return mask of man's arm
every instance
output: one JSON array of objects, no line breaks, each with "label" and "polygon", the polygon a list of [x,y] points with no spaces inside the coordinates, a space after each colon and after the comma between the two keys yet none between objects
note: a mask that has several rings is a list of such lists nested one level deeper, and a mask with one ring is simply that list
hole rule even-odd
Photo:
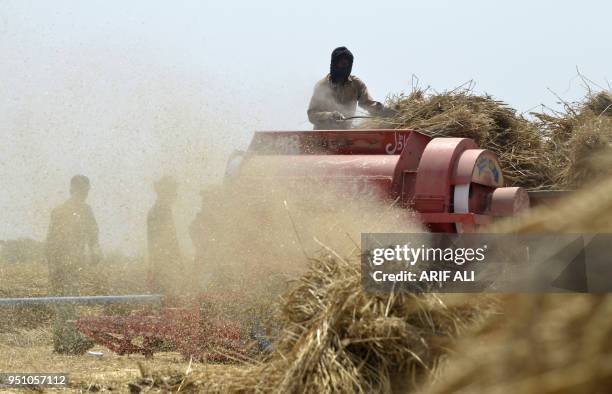
[{"label": "man's arm", "polygon": [[87,206],[87,220],[86,227],[89,250],[90,250],[92,261],[92,263],[96,264],[102,259],[102,255],[101,250],[99,244],[99,229],[94,215],[91,207]]},{"label": "man's arm", "polygon": [[385,106],[381,103],[373,99],[370,94],[367,87],[364,82],[358,79],[357,81],[358,85],[358,103],[360,107],[368,111],[372,115],[382,115],[385,110]]},{"label": "man's arm", "polygon": [[317,83],[314,89],[313,95],[312,95],[307,112],[309,121],[315,126],[336,121],[342,120],[342,114],[336,111],[329,111],[329,105],[327,105],[330,99],[329,94],[321,83]]}]

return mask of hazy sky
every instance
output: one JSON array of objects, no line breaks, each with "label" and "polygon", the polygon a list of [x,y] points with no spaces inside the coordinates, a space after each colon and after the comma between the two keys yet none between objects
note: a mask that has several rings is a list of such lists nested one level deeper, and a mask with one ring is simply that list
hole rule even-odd
[{"label": "hazy sky", "polygon": [[305,112],[314,82],[327,72],[330,52],[335,46],[346,45],[355,55],[354,73],[365,81],[376,98],[410,89],[413,74],[419,78],[421,85],[444,91],[474,79],[476,91],[490,93],[524,112],[543,103],[554,107],[556,98],[548,89],[571,101],[584,95],[576,69],[606,88],[612,59],[610,44],[612,3],[604,1],[300,1],[48,1],[0,0],[0,132],[3,137],[0,146],[0,239],[28,236],[43,240],[50,208],[66,198],[68,179],[75,173],[89,174],[93,184],[91,202],[100,223],[103,247],[136,251],[142,244],[146,211],[154,199],[150,182],[163,173],[173,173],[181,179],[183,193],[176,213],[182,231],[197,209],[199,188],[217,179],[227,154],[234,148],[245,148],[254,129],[310,129]]}]

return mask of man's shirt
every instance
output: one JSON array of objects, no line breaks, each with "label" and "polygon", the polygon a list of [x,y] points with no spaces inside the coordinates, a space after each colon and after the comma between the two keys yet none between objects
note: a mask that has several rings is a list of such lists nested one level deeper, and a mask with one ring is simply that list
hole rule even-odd
[{"label": "man's shirt", "polygon": [[149,258],[153,264],[174,264],[176,260],[180,257],[180,251],[175,224],[171,207],[167,205],[156,202],[154,206],[149,210],[147,218],[148,247],[149,251]]},{"label": "man's shirt", "polygon": [[83,263],[87,246],[91,249],[98,246],[98,226],[91,208],[88,204],[70,199],[61,205],[55,208],[52,212],[46,241],[47,257],[50,262],[59,259],[66,262],[77,263]]},{"label": "man's shirt", "polygon": [[380,113],[384,108],[382,104],[376,101],[371,97],[365,84],[362,80],[355,76],[351,75],[346,83],[333,83],[328,75],[315,84],[313,95],[311,99],[307,113],[310,121],[314,126],[314,130],[327,129],[347,129],[352,127],[352,121],[348,120],[339,122],[329,121],[328,117],[331,112],[337,111],[341,113],[346,117],[351,117],[355,115],[357,105],[366,110],[371,114],[376,115]]}]

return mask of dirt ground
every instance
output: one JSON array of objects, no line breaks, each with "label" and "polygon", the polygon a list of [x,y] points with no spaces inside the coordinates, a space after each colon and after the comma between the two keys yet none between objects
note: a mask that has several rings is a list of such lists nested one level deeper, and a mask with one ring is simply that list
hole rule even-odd
[{"label": "dirt ground", "polygon": [[187,369],[188,364],[179,354],[170,353],[157,355],[150,361],[139,355],[123,356],[117,356],[103,347],[97,347],[93,349],[104,353],[103,357],[83,356],[69,356],[54,354],[51,344],[41,344],[30,347],[16,347],[1,341],[0,346],[0,371],[7,372],[68,373],[71,391],[78,392],[93,392],[103,390],[116,390],[122,392],[128,389],[125,382],[134,380],[140,376],[139,362],[144,368],[153,366],[156,368],[169,366]]},{"label": "dirt ground", "polygon": [[[232,365],[192,363],[185,359],[178,353],[172,352],[156,353],[153,357],[148,359],[140,355],[118,356],[102,346],[96,346],[91,350],[104,353],[101,357],[87,355],[79,356],[71,356],[54,354],[51,342],[51,335],[48,329],[43,328],[17,333],[0,333],[0,372],[65,373],[69,375],[70,388],[62,392],[127,392],[131,391],[127,383],[136,381],[149,371],[167,371],[169,376],[174,371],[195,371],[205,368],[232,368]],[[24,389],[9,390],[0,388],[0,393],[7,392],[24,392]],[[157,390],[144,387],[142,392],[154,392]],[[60,391],[45,388],[44,392],[51,392]]]},{"label": "dirt ground", "polygon": [[[119,356],[101,346],[97,346],[91,350],[104,353],[101,357],[87,355],[79,356],[60,355],[53,353],[52,338],[52,310],[47,307],[29,307],[11,308],[0,308],[0,372],[68,373],[71,388],[62,392],[131,392],[127,382],[136,382],[142,375],[142,371],[187,371],[189,367],[194,371],[203,368],[231,368],[231,365],[206,365],[195,362],[191,364],[177,352],[156,353],[150,360],[141,355]],[[31,297],[48,295],[46,265],[39,263],[24,263],[22,264],[0,264],[0,297]],[[142,264],[110,264],[102,273],[117,278],[106,286],[112,288],[108,293],[121,294],[137,294],[145,291],[142,287],[144,272]],[[104,293],[92,285],[93,279],[84,281],[83,292],[88,294]],[[83,314],[102,313],[99,308],[81,308]],[[0,387],[0,393],[9,392],[24,392],[24,389],[11,390]],[[48,388],[43,391],[56,391]],[[145,387],[143,392],[151,391]]]}]

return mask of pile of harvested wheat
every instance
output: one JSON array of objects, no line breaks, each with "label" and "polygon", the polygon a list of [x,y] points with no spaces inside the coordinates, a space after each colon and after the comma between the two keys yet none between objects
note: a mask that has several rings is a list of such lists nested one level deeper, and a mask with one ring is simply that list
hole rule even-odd
[{"label": "pile of harvested wheat", "polygon": [[475,95],[469,88],[461,88],[446,93],[432,94],[417,89],[407,96],[402,95],[389,99],[388,105],[397,110],[397,116],[377,119],[370,126],[385,128],[407,128],[416,130],[431,136],[448,136],[472,138],[479,146],[488,148],[498,155],[508,184],[536,188],[550,187],[554,185],[553,171],[555,164],[549,152],[549,148],[539,130],[533,123],[519,115],[507,105],[488,96]]},{"label": "pile of harvested wheat", "polygon": [[531,189],[574,188],[588,182],[593,178],[608,174],[607,169],[594,163],[591,156],[610,154],[612,145],[612,95],[608,92],[590,93],[582,103],[566,104],[563,112],[531,113],[535,120],[530,120],[518,114],[504,103],[489,96],[478,96],[468,88],[460,88],[447,92],[430,94],[423,90],[416,89],[408,95],[400,95],[389,99],[387,104],[398,112],[393,118],[378,118],[366,123],[366,127],[389,128],[410,128],[431,136],[443,136],[466,137],[474,139],[479,146],[492,150],[498,155],[508,184],[521,186]]},{"label": "pile of harvested wheat", "polygon": [[[609,393],[612,386],[612,296],[608,294],[549,294],[545,295],[509,295],[501,304],[501,315],[489,321],[489,329],[464,338],[455,349],[455,354],[441,371],[439,378],[422,389],[423,393],[441,394],[446,393],[543,393],[569,394],[578,393]],[[551,208],[538,210],[528,217],[496,225],[495,231],[525,233],[537,232],[612,233],[612,176],[601,182],[580,191]]]},{"label": "pile of harvested wheat", "polygon": [[612,386],[612,296],[597,294],[574,294],[518,295],[508,296],[503,305],[503,313],[491,322],[492,329],[462,340],[455,350],[455,354],[440,371],[438,378],[419,391],[426,394],[475,393],[573,394],[584,393],[609,393]]},{"label": "pile of harvested wheat", "polygon": [[550,146],[550,154],[555,156],[558,170],[554,175],[555,183],[567,188],[575,188],[612,174],[608,161],[612,151],[612,94],[608,92],[601,92],[594,94],[590,93],[581,103],[564,103],[564,111],[546,114],[540,113],[532,114],[538,119],[535,123],[547,138]]},{"label": "pile of harvested wheat", "polygon": [[366,294],[361,289],[360,266],[358,260],[345,260],[336,255],[313,261],[308,273],[301,278],[297,287],[287,295],[279,317],[281,331],[273,353],[264,361],[225,370],[210,368],[179,378],[145,377],[139,384],[160,386],[165,389],[196,391],[206,388],[206,392],[255,392],[312,393],[353,392],[358,393],[388,391],[399,375],[402,386],[417,384],[427,377],[461,330],[478,322],[494,307],[491,299],[474,297],[403,294]]}]

